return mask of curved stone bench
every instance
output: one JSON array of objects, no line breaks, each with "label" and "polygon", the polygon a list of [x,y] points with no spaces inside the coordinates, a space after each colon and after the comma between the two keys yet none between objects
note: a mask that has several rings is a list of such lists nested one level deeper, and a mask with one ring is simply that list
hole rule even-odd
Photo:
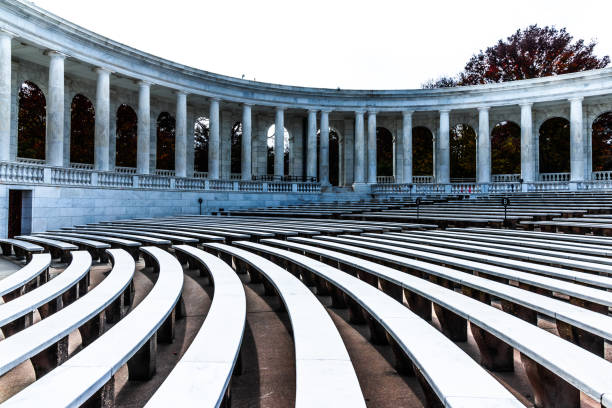
[{"label": "curved stone bench", "polygon": [[5,303],[24,294],[31,286],[36,287],[48,281],[49,276],[48,272],[51,261],[51,257],[48,252],[43,254],[34,254],[29,262],[23,267],[9,276],[0,281],[0,295]]},{"label": "curved stone bench", "polygon": [[128,289],[134,274],[135,264],[131,256],[125,251],[118,249],[111,249],[107,252],[113,258],[114,267],[108,276],[98,285],[86,294],[54,314],[0,342],[0,376],[30,358],[38,379],[55,367],[68,359],[67,346],[68,335],[76,329],[80,330],[83,348],[89,344],[103,333],[105,309],[110,313],[123,315],[121,308],[123,301],[122,297]]},{"label": "curved stone bench", "polygon": [[267,283],[267,293],[277,293],[284,304],[290,319],[295,347],[296,387],[296,407],[342,406],[353,407],[365,407],[365,402],[352,363],[337,329],[326,310],[311,291],[298,279],[277,265],[246,250],[223,244],[207,243],[202,246],[212,253],[223,253],[249,265],[265,278]]},{"label": "curved stone bench", "polygon": [[146,227],[153,225],[162,225],[165,227],[172,228],[179,232],[185,231],[188,232],[194,232],[206,234],[213,236],[219,236],[224,238],[227,243],[231,243],[232,240],[237,239],[249,239],[250,235],[247,234],[235,233],[224,231],[217,231],[200,228],[195,228],[188,222],[181,220],[177,216],[177,221],[173,222],[168,220],[162,219],[156,222],[148,223],[144,221],[137,221],[131,222],[125,221],[114,224],[119,225],[132,226],[130,225]]},{"label": "curved stone bench", "polygon": [[214,288],[211,306],[199,331],[187,350],[157,391],[147,403],[145,407],[214,407],[221,406],[223,401],[230,401],[231,378],[238,360],[246,321],[246,299],[242,283],[231,267],[216,257],[199,249],[184,245],[173,246],[175,252],[179,252],[196,264],[203,274],[209,275]]},{"label": "curved stone bench", "polygon": [[38,309],[43,319],[56,312],[66,305],[71,303],[87,291],[88,276],[92,261],[90,254],[86,251],[74,251],[72,255],[72,260],[65,270],[55,277],[37,288],[0,306],[0,326],[6,338],[31,325],[33,311]]},{"label": "curved stone bench", "polygon": [[122,249],[131,254],[135,261],[138,261],[139,257],[138,249],[141,245],[140,243],[135,241],[113,237],[104,236],[96,235],[92,235],[75,231],[76,232],[69,232],[60,230],[48,231],[55,235],[63,237],[70,237],[90,239],[105,242],[111,245],[111,248],[118,248]]},{"label": "curved stone bench", "polygon": [[[180,231],[171,227],[171,225],[168,226],[159,224],[156,225],[152,224],[148,226],[144,226],[124,224],[117,224],[114,223],[110,224],[104,224],[104,226],[109,226],[115,228],[129,229],[133,231],[154,232],[156,231],[165,234],[178,234],[183,237],[194,238],[200,243],[205,242],[223,242],[224,238],[219,236],[187,231]],[[166,235],[171,236],[173,235]]]},{"label": "curved stone bench", "polygon": [[27,263],[31,261],[32,254],[45,252],[45,248],[41,246],[24,240],[10,239],[0,239],[0,249],[2,249],[2,254],[5,256],[10,256],[14,253],[18,259],[25,257]]},{"label": "curved stone bench", "polygon": [[[394,247],[391,242],[387,245],[374,242],[359,243],[355,239],[322,244],[318,241],[309,241],[310,244],[321,245],[343,253],[354,254],[394,268],[400,268],[417,273],[446,287],[460,286],[464,294],[491,305],[491,297],[502,299],[503,310],[537,326],[538,312],[555,320],[561,337],[575,343],[599,356],[604,358],[604,342],[612,340],[612,319],[607,314],[607,306],[596,311],[586,309],[563,301],[492,280],[466,273],[459,273],[454,269],[424,262],[401,256],[407,252],[410,256],[413,251],[407,251]],[[431,306],[421,315],[428,320],[431,320]],[[441,261],[448,266],[449,262]],[[317,251],[312,246],[311,251]],[[282,244],[274,240],[277,245]],[[612,296],[607,297],[612,301]],[[580,290],[580,286],[575,290]]]},{"label": "curved stone bench", "polygon": [[[143,236],[156,238],[169,241],[173,244],[187,244],[196,245],[199,241],[196,239],[191,237],[162,233],[158,233],[145,230],[136,230],[136,229],[116,227],[111,225],[88,225],[87,228],[98,231],[107,231],[123,233],[134,234],[138,234]],[[78,225],[77,228],[81,228]]]},{"label": "curved stone bench", "polygon": [[543,232],[516,230],[495,229],[481,228],[451,228],[447,231],[463,231],[471,233],[479,234],[484,232],[488,234],[492,234],[505,236],[526,237],[530,237],[562,242],[569,241],[589,244],[590,243],[602,245],[612,246],[612,238],[588,236],[573,234],[563,234]]},{"label": "curved stone bench", "polygon": [[51,233],[36,233],[35,236],[40,237],[51,239],[61,240],[77,245],[82,250],[87,250],[91,255],[94,261],[98,260],[101,262],[107,262],[105,250],[111,248],[109,244],[98,241],[92,240],[92,239],[63,236]]},{"label": "curved stone bench", "polygon": [[[598,275],[594,273],[582,272],[564,268],[511,259],[503,257],[469,252],[475,250],[479,247],[473,245],[461,244],[465,250],[454,249],[440,241],[429,240],[430,245],[420,244],[414,242],[427,242],[428,240],[420,237],[414,238],[403,235],[397,235],[392,234],[379,234],[374,236],[365,233],[361,239],[381,239],[394,241],[395,245],[411,249],[415,251],[434,253],[470,260],[482,265],[497,266],[501,268],[510,268],[519,271],[529,272],[534,280],[546,281],[540,278],[548,277],[586,285],[600,289],[612,289],[612,277]],[[596,272],[612,272],[612,267],[604,265],[592,265]],[[353,236],[346,236],[346,238],[356,238]],[[494,267],[491,271],[498,270]]]},{"label": "curved stone bench", "polygon": [[26,241],[33,242],[42,246],[51,253],[53,260],[58,258],[63,262],[70,262],[70,255],[71,251],[77,251],[78,247],[72,244],[63,241],[40,237],[27,235],[22,235],[20,236],[16,236],[15,238]]},{"label": "curved stone bench", "polygon": [[585,271],[589,273],[597,273],[612,274],[612,260],[601,256],[583,255],[566,253],[559,251],[545,251],[534,249],[512,247],[511,245],[492,244],[483,242],[472,242],[468,241],[469,237],[465,237],[461,236],[454,238],[450,236],[440,236],[436,235],[432,236],[422,234],[420,232],[402,233],[399,235],[408,242],[420,242],[437,246],[445,246],[451,248],[464,249],[467,251],[481,252],[495,256],[499,256],[510,259],[530,261],[531,262],[571,269],[577,271]]},{"label": "curved stone bench", "polygon": [[[401,288],[413,309],[419,309],[429,302],[415,301],[413,295],[432,302],[443,332],[454,341],[467,341],[466,329],[468,320],[481,355],[481,363],[490,370],[504,371],[513,370],[513,349],[519,351],[535,396],[536,406],[557,407],[578,407],[580,402],[580,391],[601,403],[612,394],[612,364],[588,351],[510,314],[482,302],[421,278],[362,258],[336,251],[313,247],[317,252],[316,257],[324,256],[355,274],[366,273],[365,279],[376,278],[369,283],[378,285],[379,278],[384,289],[396,297],[396,288]],[[276,240],[275,244],[304,251],[302,244]],[[318,239],[293,238],[292,241],[315,241],[326,242]],[[357,246],[353,251],[360,251]]]},{"label": "curved stone bench", "polygon": [[500,237],[495,235],[473,234],[457,231],[423,231],[418,235],[425,235],[442,239],[455,239],[464,242],[467,240],[477,242],[492,248],[507,249],[517,249],[518,246],[521,251],[547,256],[548,255],[567,259],[593,261],[598,262],[607,262],[612,266],[612,261],[604,257],[612,257],[612,248],[591,246],[578,243],[557,243],[525,238]]},{"label": "curved stone bench", "polygon": [[114,375],[127,361],[130,380],[147,380],[155,373],[156,341],[171,341],[173,337],[174,319],[174,309],[181,293],[183,282],[183,269],[175,258],[163,249],[152,247],[144,247],[140,249],[147,252],[159,265],[160,274],[152,290],[132,311],[96,340],[59,366],[5,402],[2,407],[38,406],[43,395],[45,407],[56,407],[79,406],[86,402],[92,406],[114,406]]},{"label": "curved stone bench", "polygon": [[374,326],[370,325],[374,343],[380,343],[385,333],[381,335],[379,327],[388,333],[396,358],[396,366],[401,373],[406,374],[412,369],[424,389],[428,406],[455,406],[476,407],[480,406],[511,407],[522,407],[521,403],[507,390],[463,351],[428,323],[389,296],[361,280],[317,260],[291,252],[265,245],[248,242],[239,242],[235,245],[255,251],[281,258],[311,273],[319,276],[347,295],[378,323]]}]

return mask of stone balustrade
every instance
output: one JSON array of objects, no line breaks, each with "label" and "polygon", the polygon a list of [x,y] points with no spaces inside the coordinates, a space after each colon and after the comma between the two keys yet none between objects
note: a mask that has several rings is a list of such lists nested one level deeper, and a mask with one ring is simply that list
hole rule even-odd
[{"label": "stone balustrade", "polygon": [[540,181],[547,182],[566,182],[570,180],[570,174],[568,171],[567,173],[563,172],[564,173],[540,173],[539,178]]},{"label": "stone balustrade", "polygon": [[492,177],[492,181],[495,182],[500,182],[504,183],[511,182],[518,182],[520,179],[520,174],[493,174]]},{"label": "stone balustrade", "polygon": [[419,183],[417,184],[428,183],[433,183],[434,181],[434,180],[433,176],[413,176],[413,183]]},{"label": "stone balustrade", "polygon": [[110,188],[132,188],[162,190],[218,191],[305,193],[321,193],[320,183],[304,182],[249,181],[233,180],[211,180],[197,177],[189,178],[155,174],[149,175],[134,174],[123,170],[112,172],[103,172],[85,168],[57,167],[19,162],[0,162],[0,182],[7,183],[70,186],[105,187]]}]

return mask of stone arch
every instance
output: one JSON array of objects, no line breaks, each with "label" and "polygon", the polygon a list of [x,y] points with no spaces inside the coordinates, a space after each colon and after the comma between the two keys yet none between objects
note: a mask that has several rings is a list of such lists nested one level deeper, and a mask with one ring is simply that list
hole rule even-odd
[{"label": "stone arch", "polygon": [[194,124],[194,171],[199,172],[208,172],[208,159],[209,139],[210,123],[209,118],[200,115],[196,120]]},{"label": "stone arch", "polygon": [[570,171],[570,122],[566,119],[562,117],[553,117],[543,122],[539,128],[539,165],[540,173],[558,173]]},{"label": "stone arch", "polygon": [[511,121],[501,121],[494,125],[491,131],[491,174],[520,174],[521,170],[521,132],[520,125]]},{"label": "stone arch", "polygon": [[231,161],[230,172],[236,174],[241,173],[242,152],[242,136],[243,132],[242,128],[242,124],[240,121],[236,121],[232,127],[230,143],[230,151]]},{"label": "stone arch", "polygon": [[412,161],[413,169],[413,176],[433,176],[434,150],[434,137],[432,132],[426,126],[417,126],[412,129],[413,157]]},{"label": "stone arch", "polygon": [[126,104],[121,104],[116,111],[116,151],[115,155],[116,159],[116,166],[123,167],[130,167],[135,168],[137,164],[137,134],[138,118],[136,113],[132,107]]},{"label": "stone arch", "polygon": [[472,126],[464,123],[460,123],[450,128],[450,138],[449,142],[450,156],[450,178],[455,180],[460,179],[468,181],[475,180],[476,174],[476,132]]},{"label": "stone arch", "polygon": [[597,116],[592,124],[592,136],[591,140],[592,146],[592,171],[612,171],[612,111],[607,111]]},{"label": "stone arch", "polygon": [[18,94],[18,121],[17,136],[18,140],[17,153],[17,157],[45,160],[46,114],[46,99],[44,93],[35,83],[26,80],[21,84]]},{"label": "stone arch", "polygon": [[395,139],[391,131],[384,127],[376,127],[376,158],[377,176],[394,176],[394,147]]},{"label": "stone arch", "polygon": [[[275,154],[274,147],[275,125],[276,124],[272,124],[268,129],[267,134],[267,175],[274,175],[274,160]],[[289,169],[289,137],[290,135],[285,126],[284,129],[284,175],[288,175]]]},{"label": "stone arch", "polygon": [[162,170],[174,170],[175,166],[175,133],[176,121],[174,117],[167,112],[161,112],[158,117],[157,122],[157,134],[156,157],[156,168]]},{"label": "stone arch", "polygon": [[70,162],[77,163],[93,164],[94,160],[95,115],[95,109],[89,98],[81,94],[76,94],[72,100],[70,110],[71,115],[70,130]]}]

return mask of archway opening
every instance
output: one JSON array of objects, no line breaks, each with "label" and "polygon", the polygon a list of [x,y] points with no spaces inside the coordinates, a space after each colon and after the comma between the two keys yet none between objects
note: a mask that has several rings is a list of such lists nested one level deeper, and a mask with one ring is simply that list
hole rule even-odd
[{"label": "archway opening", "polygon": [[[275,126],[274,124],[269,127],[267,134],[267,175],[274,175],[274,158],[276,153],[274,150],[275,130]],[[284,144],[283,148],[284,152],[284,175],[289,175],[289,134],[288,130],[284,127]]]},{"label": "archway opening", "polygon": [[123,104],[117,109],[116,118],[116,148],[115,165],[121,167],[128,167],[135,168],[137,164],[137,130],[138,120],[136,112],[129,105]]},{"label": "archway opening", "polygon": [[88,98],[81,94],[76,94],[72,100],[71,107],[70,142],[70,161],[76,163],[93,164],[94,160],[95,114],[94,106]]},{"label": "archway opening", "polygon": [[208,172],[208,156],[209,138],[210,122],[208,118],[204,117],[199,117],[194,124],[194,172]]},{"label": "archway opening", "polygon": [[376,152],[377,176],[382,177],[390,177],[394,175],[394,166],[393,161],[394,155],[393,151],[394,149],[394,138],[391,132],[387,129],[383,127],[377,127],[376,132],[376,140],[377,148]]},{"label": "archway opening", "polygon": [[162,170],[175,170],[175,118],[167,112],[163,112],[158,116],[157,123],[157,137],[156,160],[156,168]]},{"label": "archway opening", "polygon": [[412,129],[413,154],[412,165],[413,167],[413,176],[433,176],[433,134],[427,127],[419,126]]},{"label": "archway opening", "polygon": [[26,81],[20,85],[18,97],[19,98],[18,107],[18,138],[17,157],[44,160],[45,156],[46,116],[46,99],[43,93],[37,85],[30,81]]},{"label": "archway opening", "polygon": [[496,124],[491,131],[491,166],[492,174],[498,175],[501,174],[520,174],[521,170],[521,130],[519,125],[510,121],[503,121]]},{"label": "archway opening", "polygon": [[[329,158],[328,162],[329,166],[328,170],[329,174],[329,183],[333,186],[339,186],[339,179],[340,169],[342,164],[339,159],[340,155],[340,133],[335,128],[329,127]],[[319,129],[316,136],[317,140],[317,179],[321,181],[321,177],[319,173],[320,165],[320,143],[320,129]]]},{"label": "archway opening", "polygon": [[539,127],[539,169],[540,173],[565,173],[570,171],[570,124],[568,120],[564,118],[556,117],[547,120]]},{"label": "archway opening", "polygon": [[475,180],[476,172],[476,132],[472,127],[466,124],[458,124],[450,129],[450,141],[449,145],[450,151],[450,174],[451,182],[471,182]]},{"label": "archway opening", "polygon": [[232,126],[231,141],[231,168],[230,172],[234,174],[240,174],[242,170],[241,168],[242,166],[242,135],[243,131],[241,122],[237,122]]},{"label": "archway opening", "polygon": [[612,111],[599,115],[594,121],[592,125],[592,171],[612,171]]}]

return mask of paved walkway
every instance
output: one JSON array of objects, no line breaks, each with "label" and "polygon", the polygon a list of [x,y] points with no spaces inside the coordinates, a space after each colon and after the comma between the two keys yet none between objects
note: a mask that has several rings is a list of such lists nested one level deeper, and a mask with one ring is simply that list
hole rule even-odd
[{"label": "paved walkway", "polygon": [[13,262],[2,257],[0,257],[0,280],[1,280],[15,272],[21,268],[22,267]]}]

